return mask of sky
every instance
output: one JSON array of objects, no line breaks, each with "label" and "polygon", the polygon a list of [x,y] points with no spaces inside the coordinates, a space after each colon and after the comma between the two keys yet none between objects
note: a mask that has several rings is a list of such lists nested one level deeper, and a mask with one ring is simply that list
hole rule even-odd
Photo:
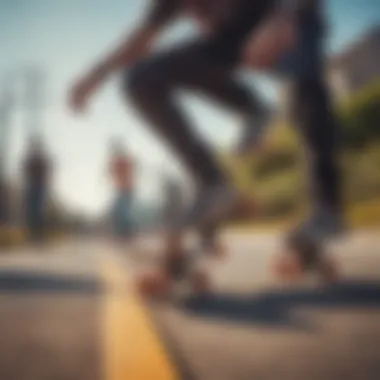
[{"label": "sky", "polygon": [[[144,0],[0,0],[0,44],[1,48],[0,65],[0,80],[16,77],[21,70],[31,64],[41,64],[46,73],[45,105],[41,125],[44,136],[55,163],[54,190],[69,208],[93,215],[102,212],[112,198],[112,190],[107,173],[107,161],[110,139],[116,137],[125,143],[138,165],[137,192],[140,199],[151,200],[159,196],[163,174],[180,175],[180,170],[167,147],[154,135],[121,95],[119,76],[115,75],[93,101],[87,114],[78,118],[71,114],[67,107],[67,93],[75,78],[116,45],[120,38],[133,28],[148,2]],[[380,23],[380,0],[326,0],[327,12],[332,27],[328,46],[331,53],[338,52],[372,26]],[[237,139],[239,130],[237,116],[226,112],[215,105],[189,95],[183,95],[183,103],[186,111],[193,119],[197,128],[207,141],[215,147],[227,148]],[[23,106],[23,99],[18,89],[19,101],[12,118],[10,143],[9,174],[16,182],[20,179],[20,162],[29,131]],[[161,44],[168,44],[188,37],[195,32],[190,22],[177,24],[163,36]],[[267,78],[260,78],[255,82],[268,101],[276,102],[276,84]],[[254,81],[253,74],[245,73],[247,81]]]}]

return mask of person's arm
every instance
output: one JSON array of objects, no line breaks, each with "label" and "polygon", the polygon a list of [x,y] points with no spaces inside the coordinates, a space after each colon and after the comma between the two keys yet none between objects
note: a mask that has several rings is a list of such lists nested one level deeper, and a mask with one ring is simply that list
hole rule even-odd
[{"label": "person's arm", "polygon": [[174,19],[178,16],[181,10],[176,0],[153,0],[153,4],[150,9],[146,17],[141,21],[140,26],[126,36],[116,49],[114,50],[103,59],[80,80],[76,84],[73,89],[70,99],[73,109],[80,110],[84,108],[88,99],[112,73],[129,66],[142,57],[148,52],[158,36],[165,27]]},{"label": "person's arm", "polygon": [[112,73],[120,69],[128,66],[139,59],[147,53],[155,39],[157,32],[156,30],[142,26],[134,31],[126,37],[120,45],[100,62],[92,69],[92,74],[100,79],[104,80]]},{"label": "person's arm", "polygon": [[128,34],[117,48],[113,51],[101,62],[94,68],[98,72],[100,76],[106,76],[111,73],[118,70],[129,66],[146,54],[151,48],[156,39],[167,25],[178,16],[181,10],[178,0],[154,0],[150,8],[146,17],[140,22],[140,26],[135,29],[132,33]]}]

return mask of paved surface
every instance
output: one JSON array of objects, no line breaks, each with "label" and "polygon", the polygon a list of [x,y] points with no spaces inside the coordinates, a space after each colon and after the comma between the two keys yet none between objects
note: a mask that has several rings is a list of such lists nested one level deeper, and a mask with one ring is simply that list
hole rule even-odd
[{"label": "paved surface", "polygon": [[[169,352],[175,347],[175,359],[185,363],[186,373],[202,380],[259,379],[278,380],[331,379],[376,380],[380,378],[380,236],[376,233],[358,233],[333,249],[344,271],[341,283],[330,289],[323,289],[311,281],[292,288],[284,288],[271,277],[267,267],[279,247],[280,241],[273,234],[247,235],[225,235],[226,242],[231,252],[229,259],[213,264],[215,295],[207,299],[189,299],[176,307],[163,304],[152,304],[148,308],[158,323],[158,331],[164,334]],[[139,303],[131,293],[127,296],[121,291],[130,284],[118,285],[135,267],[115,254],[112,246],[106,242],[82,241],[39,250],[9,253],[3,252],[0,256],[0,379],[19,380],[79,380],[120,379],[143,380],[172,378],[169,369],[156,376],[149,374],[150,365],[164,367],[165,354],[152,333],[145,333],[141,324],[148,324]],[[139,368],[146,368],[142,375],[136,375]],[[155,249],[156,242],[144,242]],[[141,361],[135,360],[137,352]]]},{"label": "paved surface", "polygon": [[99,240],[68,243],[42,249],[26,249],[20,252],[0,252],[0,380],[106,380],[137,379],[173,380],[178,377],[171,360],[157,334],[142,301],[133,291],[131,272],[122,257],[109,242]]},{"label": "paved surface", "polygon": [[[0,258],[0,379],[29,380],[65,379],[70,380],[101,380],[101,355],[99,333],[99,318],[94,316],[99,315],[99,285],[96,280],[96,273],[94,269],[94,259],[88,260],[89,250],[74,244],[51,249],[21,252],[3,253]],[[77,248],[84,251],[80,256],[76,253]]]},{"label": "paved surface", "polygon": [[211,380],[255,379],[280,380],[330,379],[375,380],[380,378],[380,236],[376,233],[361,233],[332,248],[342,268],[342,282],[331,289],[323,289],[312,281],[289,288],[284,288],[271,277],[267,267],[280,246],[280,241],[271,235],[250,236],[238,235],[226,237],[226,242],[232,252],[228,261],[214,265],[216,295],[204,300],[190,300],[184,303],[180,309],[162,305],[153,308],[157,318],[171,336],[183,356],[198,379]]}]

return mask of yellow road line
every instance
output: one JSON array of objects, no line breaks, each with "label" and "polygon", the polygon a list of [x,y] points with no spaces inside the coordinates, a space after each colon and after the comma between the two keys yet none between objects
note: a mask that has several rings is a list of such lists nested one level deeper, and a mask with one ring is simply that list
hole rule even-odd
[{"label": "yellow road line", "polygon": [[110,380],[171,380],[178,379],[175,369],[146,311],[142,302],[133,290],[130,277],[118,263],[117,260],[109,259],[102,265],[102,273],[107,289],[105,297],[105,331],[105,379]]}]

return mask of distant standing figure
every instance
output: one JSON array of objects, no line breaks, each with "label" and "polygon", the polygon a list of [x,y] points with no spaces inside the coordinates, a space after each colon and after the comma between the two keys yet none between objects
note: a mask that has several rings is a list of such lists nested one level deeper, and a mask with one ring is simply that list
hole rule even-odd
[{"label": "distant standing figure", "polygon": [[44,231],[44,225],[47,199],[50,185],[51,163],[47,155],[40,138],[35,136],[33,136],[30,142],[24,165],[24,179],[26,215],[26,222],[30,238],[35,241],[40,241],[43,239]]},{"label": "distant standing figure", "polygon": [[112,212],[114,229],[116,236],[123,239],[130,237],[133,228],[131,208],[133,199],[134,179],[133,160],[117,142],[113,147],[110,169],[113,180],[115,191],[115,199]]}]

